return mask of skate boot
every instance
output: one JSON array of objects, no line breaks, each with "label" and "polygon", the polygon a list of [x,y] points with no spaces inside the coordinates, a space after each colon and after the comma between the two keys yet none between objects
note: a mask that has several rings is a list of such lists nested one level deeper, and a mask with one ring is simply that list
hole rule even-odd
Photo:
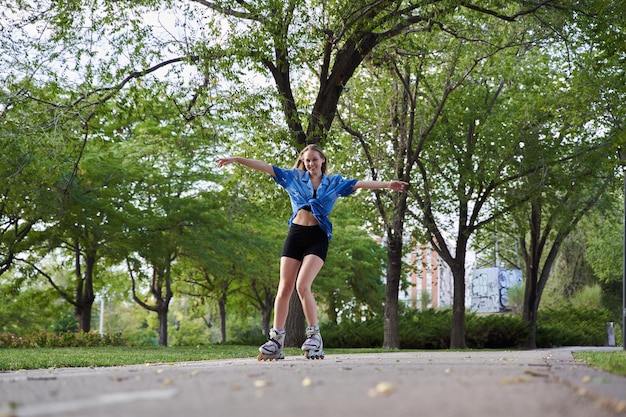
[{"label": "skate boot", "polygon": [[270,332],[270,338],[266,343],[259,347],[260,354],[256,357],[258,361],[277,360],[284,359],[283,346],[284,345],[285,331],[281,330],[271,329]]},{"label": "skate boot", "polygon": [[305,353],[306,359],[324,359],[323,343],[318,326],[311,326],[306,329],[306,335],[307,337],[303,344],[301,348]]}]

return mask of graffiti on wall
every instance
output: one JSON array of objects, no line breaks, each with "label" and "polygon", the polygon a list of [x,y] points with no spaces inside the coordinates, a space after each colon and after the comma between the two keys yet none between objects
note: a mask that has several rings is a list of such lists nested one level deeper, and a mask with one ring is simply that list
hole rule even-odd
[{"label": "graffiti on wall", "polygon": [[522,284],[523,282],[521,270],[510,270],[500,269],[499,274],[500,297],[500,301],[501,309],[509,309],[510,305],[508,291],[511,288]]},{"label": "graffiti on wall", "polygon": [[520,270],[508,270],[501,268],[484,268],[474,270],[473,275],[471,289],[471,303],[470,310],[473,312],[486,313],[503,311],[509,308],[508,289],[522,283],[522,275]]}]

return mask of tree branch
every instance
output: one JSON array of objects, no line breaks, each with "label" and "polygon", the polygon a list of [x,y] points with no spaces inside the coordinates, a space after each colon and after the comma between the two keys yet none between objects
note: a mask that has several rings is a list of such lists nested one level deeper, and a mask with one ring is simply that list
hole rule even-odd
[{"label": "tree branch", "polygon": [[[249,12],[245,12],[232,9],[221,6],[213,2],[204,0],[191,0],[218,12],[226,15],[248,20],[251,20],[263,23],[266,19],[264,17]],[[244,7],[248,6],[247,3],[241,0],[236,1]]]},{"label": "tree branch", "polygon": [[45,277],[54,289],[69,303],[74,306],[77,306],[77,302],[70,297],[65,291],[56,284],[51,276],[41,269],[34,263],[27,259],[21,258],[15,258],[16,260],[24,263],[28,265],[34,269],[37,273]]},{"label": "tree branch", "polygon": [[493,16],[499,19],[511,22],[517,20],[517,18],[534,13],[541,8],[553,2],[553,0],[544,0],[535,4],[528,9],[518,11],[512,15],[506,15],[491,9],[481,7],[466,1],[461,1],[460,5],[468,9],[481,13]]}]

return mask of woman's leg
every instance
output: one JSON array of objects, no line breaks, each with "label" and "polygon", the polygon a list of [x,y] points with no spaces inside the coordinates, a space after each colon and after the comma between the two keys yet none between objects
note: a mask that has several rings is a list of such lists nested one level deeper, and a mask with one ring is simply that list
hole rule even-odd
[{"label": "woman's leg", "polygon": [[284,329],[289,307],[289,300],[293,291],[296,279],[301,262],[295,259],[287,257],[281,257],[280,266],[280,279],[274,306],[274,329]]},{"label": "woman's leg", "polygon": [[311,290],[311,287],[314,280],[324,264],[324,261],[316,255],[311,254],[305,256],[300,267],[297,277],[296,288],[301,301],[304,313],[309,326],[318,326],[317,308],[316,303]]}]

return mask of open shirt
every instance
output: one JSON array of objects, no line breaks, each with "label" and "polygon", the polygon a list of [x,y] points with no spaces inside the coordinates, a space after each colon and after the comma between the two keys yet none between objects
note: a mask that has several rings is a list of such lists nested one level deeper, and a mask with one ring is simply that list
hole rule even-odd
[{"label": "open shirt", "polygon": [[329,242],[332,238],[332,225],[328,217],[337,199],[351,194],[355,191],[353,187],[359,181],[355,179],[348,180],[344,179],[340,174],[323,175],[321,182],[316,192],[316,198],[314,198],[314,191],[309,172],[295,168],[289,169],[284,169],[279,167],[273,166],[275,175],[274,180],[286,190],[290,197],[292,208],[292,214],[288,222],[290,226],[298,211],[304,207],[309,206],[320,227],[327,235]]}]

